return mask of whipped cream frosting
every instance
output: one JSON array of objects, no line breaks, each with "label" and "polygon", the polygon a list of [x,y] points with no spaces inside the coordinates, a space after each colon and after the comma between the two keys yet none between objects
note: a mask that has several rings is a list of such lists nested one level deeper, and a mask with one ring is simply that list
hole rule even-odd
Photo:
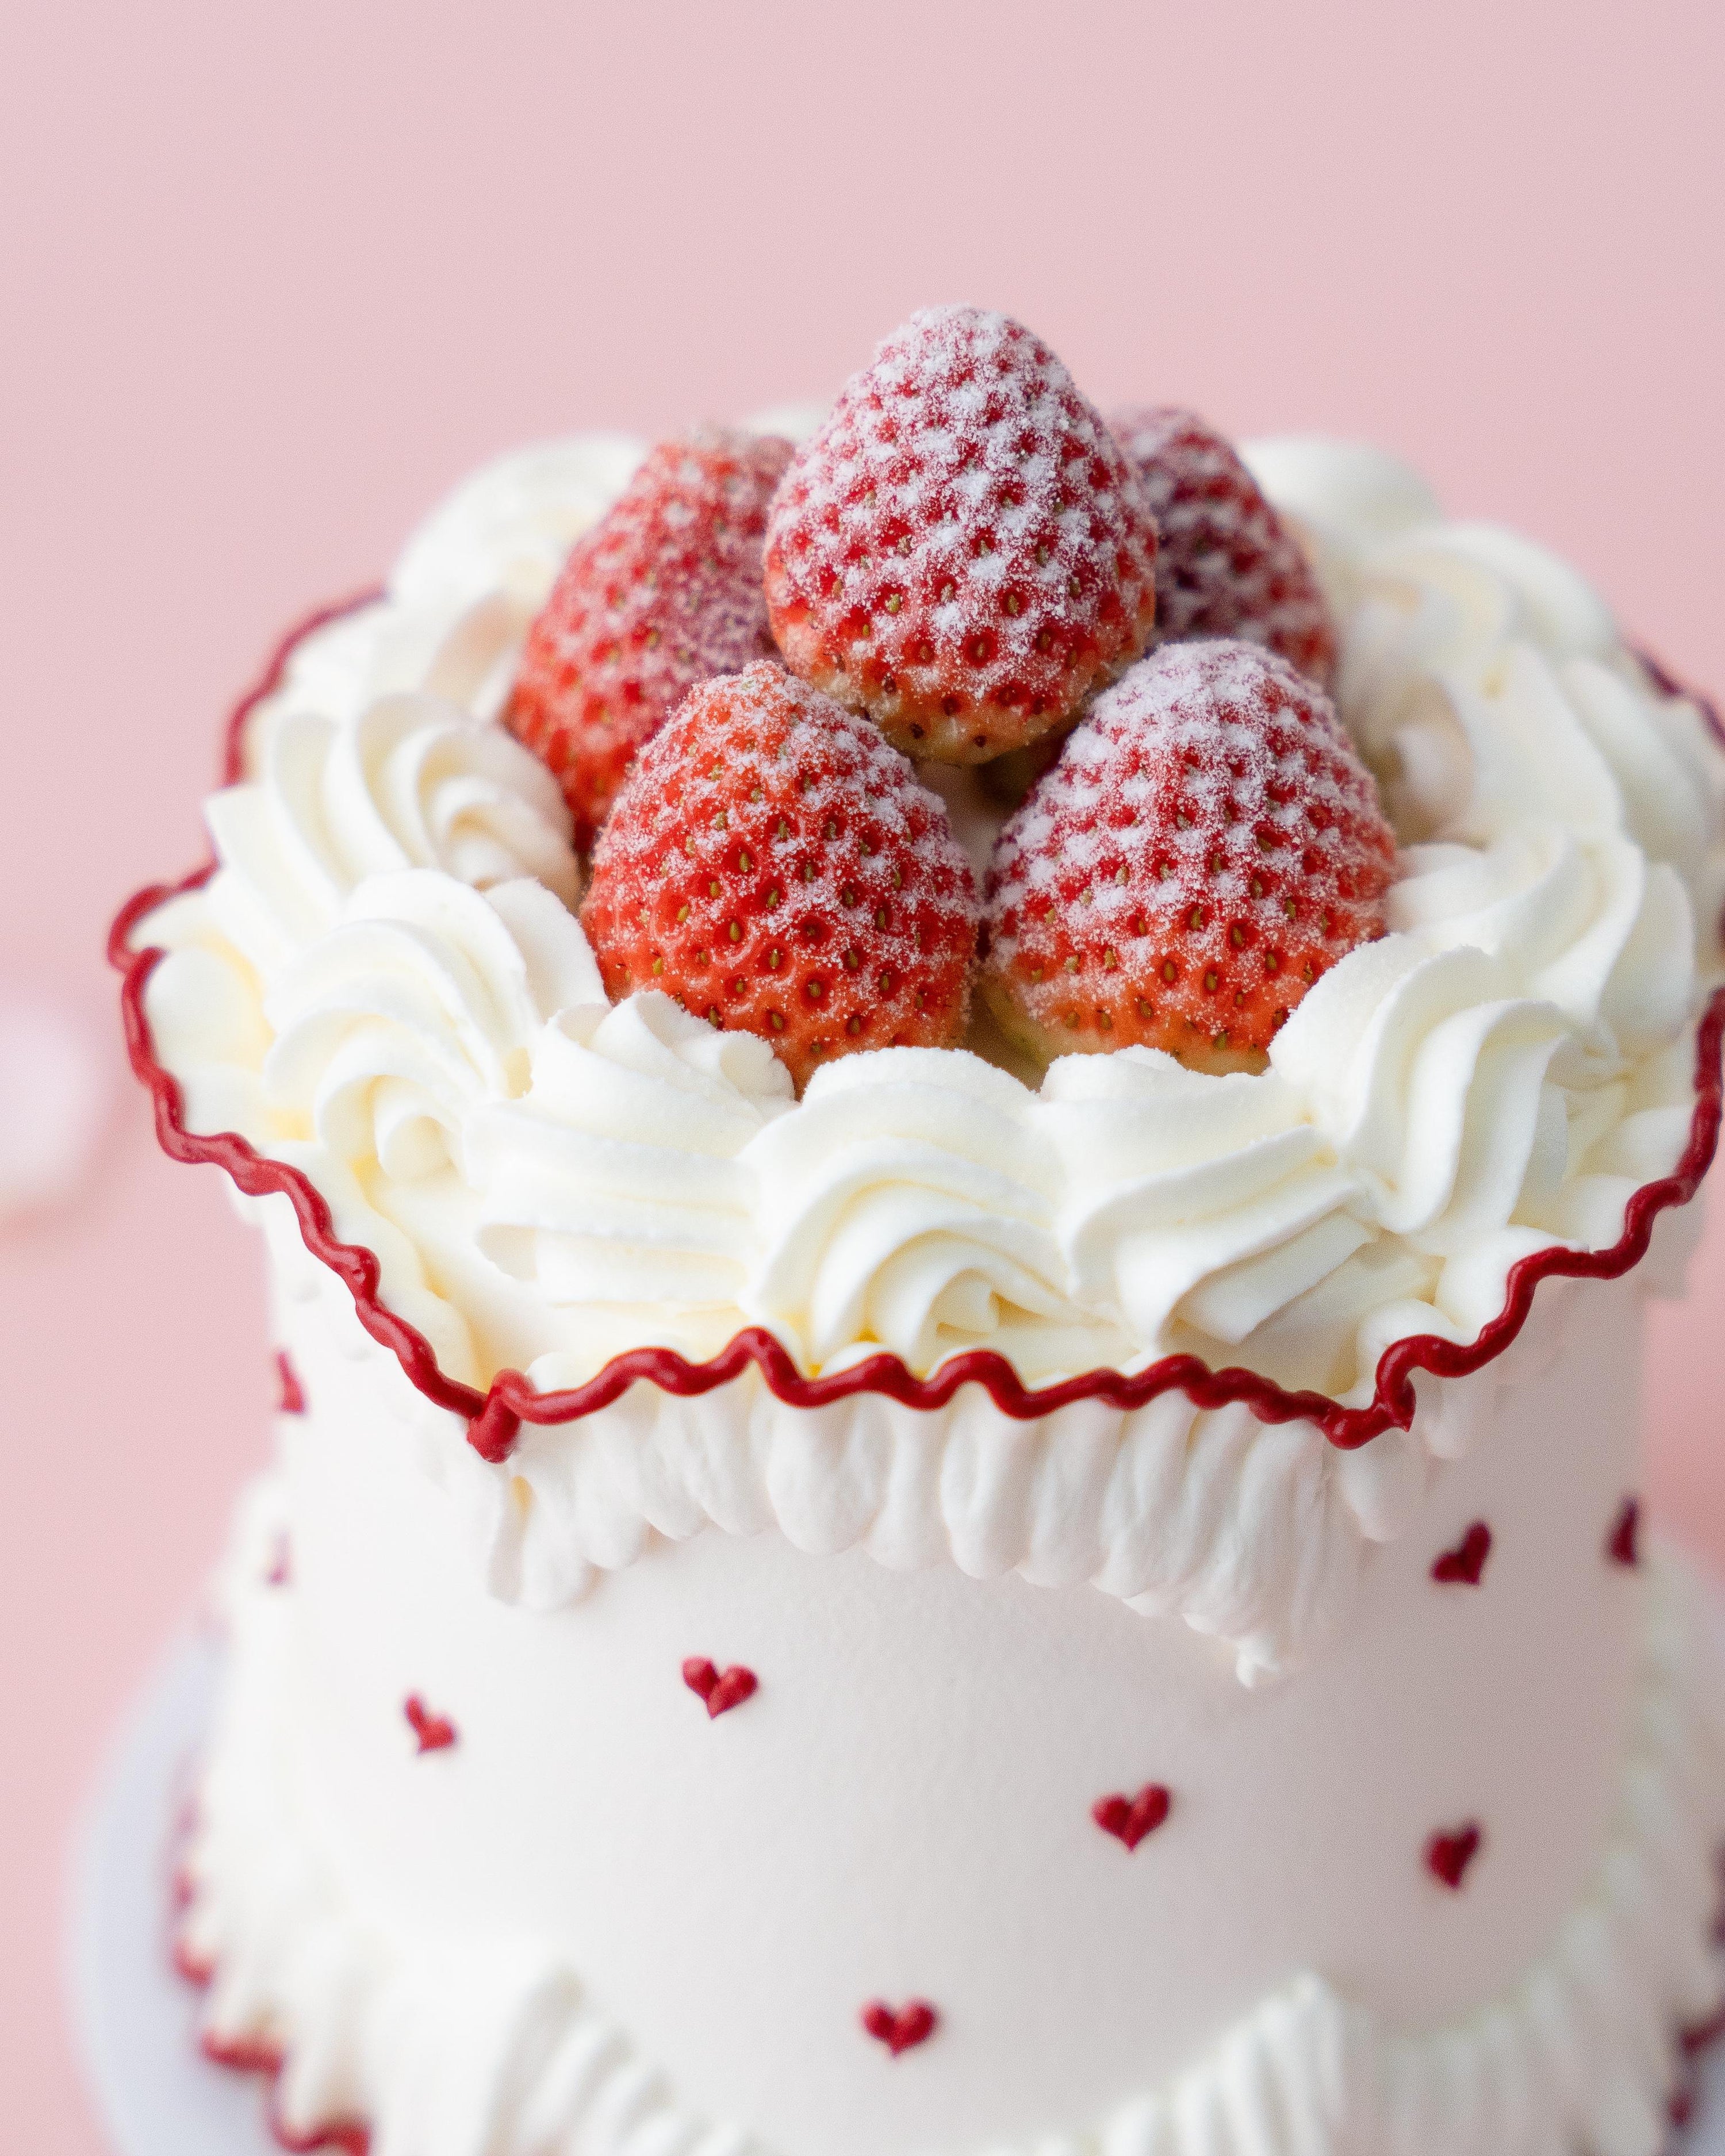
[{"label": "whipped cream frosting", "polygon": [[[608,1005],[573,914],[580,876],[555,786],[494,722],[523,634],[567,543],[620,488],[639,450],[603,436],[521,454],[470,480],[411,541],[385,599],[308,639],[246,739],[246,778],[209,804],[218,872],[143,921],[134,940],[166,947],[146,1002],[158,1055],[182,1085],[189,1128],[238,1132],[308,1173],[331,1205],[337,1235],[377,1251],[385,1302],[428,1334],[449,1374],[480,1384],[512,1366],[544,1388],[581,1382],[619,1349],[655,1342],[708,1356],[746,1323],[768,1327],[811,1373],[889,1349],[921,1374],[963,1349],[993,1348],[1034,1383],[1102,1364],[1128,1370],[1180,1351],[1361,1402],[1387,1345],[1414,1332],[1470,1342],[1502,1306],[1509,1267],[1554,1242],[1596,1249],[1616,1240],[1632,1190],[1675,1167],[1689,1132],[1698,1012],[1721,968],[1725,759],[1694,705],[1661,691],[1574,571],[1515,534],[1443,520],[1417,478],[1373,450],[1306,441],[1256,445],[1248,459],[1311,549],[1341,628],[1337,706],[1378,779],[1403,850],[1386,937],[1337,963],[1296,1009],[1261,1075],[1196,1074],[1148,1050],[1059,1060],[1041,1075],[1015,1064],[980,1022],[968,1049],[861,1054],[823,1068],[799,1101],[762,1043],[712,1030],[651,992]],[[979,793],[965,793],[954,826],[980,850],[993,826]]]}]

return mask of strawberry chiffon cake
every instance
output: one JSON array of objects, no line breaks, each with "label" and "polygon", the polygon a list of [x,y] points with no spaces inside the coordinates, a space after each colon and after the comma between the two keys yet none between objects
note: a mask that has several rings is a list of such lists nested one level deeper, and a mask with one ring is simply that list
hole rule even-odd
[{"label": "strawberry chiffon cake", "polygon": [[1640,1529],[1636,1440],[1644,1296],[1674,1288],[1719,1117],[1725,762],[1711,714],[1631,645],[1577,572],[1526,538],[1446,516],[1415,474],[1369,448],[1300,438],[1235,445],[1177,407],[1099,415],[1044,343],[1004,316],[946,306],[893,333],[829,409],[644,444],[591,434],[506,456],[460,486],[411,537],[386,588],[308,622],[234,716],[204,869],[134,899],[115,929],[131,1045],[170,1154],[221,1167],[268,1246],[280,1398],[275,1463],[245,1495],[218,1580],[224,1681],[178,1854],[177,1947],[214,2056],[264,2073],[282,2138],[392,2156],[1653,2156],[1725,1995],[1716,1922],[1725,1819],[1725,1698],[1704,1594]]}]

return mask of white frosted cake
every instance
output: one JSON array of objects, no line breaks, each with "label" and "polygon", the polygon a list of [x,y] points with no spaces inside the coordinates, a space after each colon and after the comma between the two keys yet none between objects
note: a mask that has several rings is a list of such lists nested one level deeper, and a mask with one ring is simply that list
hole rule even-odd
[{"label": "white frosted cake", "polygon": [[208,2047],[270,2075],[283,2138],[398,2156],[888,2156],[1089,2150],[1119,2156],[1653,2156],[1725,1984],[1714,1926],[1725,1816],[1725,1701],[1700,1590],[1639,1533],[1637,1428],[1644,1295],[1670,1286],[1717,1126],[1725,760],[1705,711],[1633,650],[1575,572],[1507,531],[1448,519],[1414,474],[1375,450],[1302,439],[1244,447],[1167,408],[1099,419],[1045,346],[1003,318],[944,308],[896,331],[828,413],[644,444],[588,436],[506,457],[461,486],[410,540],[386,591],[309,625],[237,715],[204,871],[134,901],[116,927],[131,1044],[171,1153],[222,1166],[268,1240],[282,1394],[275,1466],[246,1496],[219,1584],[227,1673],[182,1857],[181,1962],[207,1984]]}]

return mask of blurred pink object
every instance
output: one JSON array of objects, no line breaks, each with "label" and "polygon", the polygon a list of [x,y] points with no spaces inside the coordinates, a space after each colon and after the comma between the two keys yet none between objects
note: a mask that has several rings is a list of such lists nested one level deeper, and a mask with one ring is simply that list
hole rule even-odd
[{"label": "blurred pink object", "polygon": [[78,1194],[114,1103],[113,1066],[86,1023],[35,991],[0,980],[0,1230],[65,1204]]}]

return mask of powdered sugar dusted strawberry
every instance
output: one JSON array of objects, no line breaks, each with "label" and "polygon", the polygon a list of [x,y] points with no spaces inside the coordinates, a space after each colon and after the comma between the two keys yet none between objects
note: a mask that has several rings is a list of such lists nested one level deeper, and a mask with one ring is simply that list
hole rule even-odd
[{"label": "powdered sugar dusted strawberry", "polygon": [[699,679],[736,670],[773,651],[759,578],[767,507],[792,452],[784,440],[711,429],[654,449],[604,518],[578,542],[527,639],[505,722],[557,776],[576,819],[578,844],[589,845],[638,750]]},{"label": "powdered sugar dusted strawberry", "polygon": [[755,664],[740,675],[703,682],[642,752],[600,837],[582,916],[610,995],[658,988],[719,1027],[750,1030],[768,1041],[801,1086],[820,1061],[838,1054],[894,1045],[947,1045],[963,1035],[978,929],[972,874],[941,804],[876,730],[774,665]]},{"label": "powdered sugar dusted strawberry", "polygon": [[1259,1068],[1276,1031],[1312,983],[1352,948],[1384,932],[1384,896],[1394,870],[1395,847],[1373,782],[1324,695],[1285,661],[1244,642],[1165,644],[1103,695],[1066,742],[1060,758],[999,834],[988,880],[984,993],[1004,1029],[1040,1056],[1147,1045],[1204,1069]]},{"label": "powdered sugar dusted strawberry", "polygon": [[791,668],[851,709],[868,714],[907,755],[958,763],[983,761],[1069,726],[1087,696],[1141,654],[1151,634],[1155,607],[1153,521],[1127,459],[1059,361],[1033,334],[999,314],[952,305],[921,311],[881,344],[871,365],[849,382],[823,426],[798,453],[771,507],[764,576],[773,633]]},{"label": "powdered sugar dusted strawberry", "polygon": [[1158,634],[1163,641],[1237,637],[1262,645],[1327,686],[1336,660],[1335,631],[1322,592],[1301,550],[1229,442],[1198,415],[1176,407],[1132,409],[1115,417],[1112,429],[1135,464],[1158,527],[1160,547],[1157,565]]}]

